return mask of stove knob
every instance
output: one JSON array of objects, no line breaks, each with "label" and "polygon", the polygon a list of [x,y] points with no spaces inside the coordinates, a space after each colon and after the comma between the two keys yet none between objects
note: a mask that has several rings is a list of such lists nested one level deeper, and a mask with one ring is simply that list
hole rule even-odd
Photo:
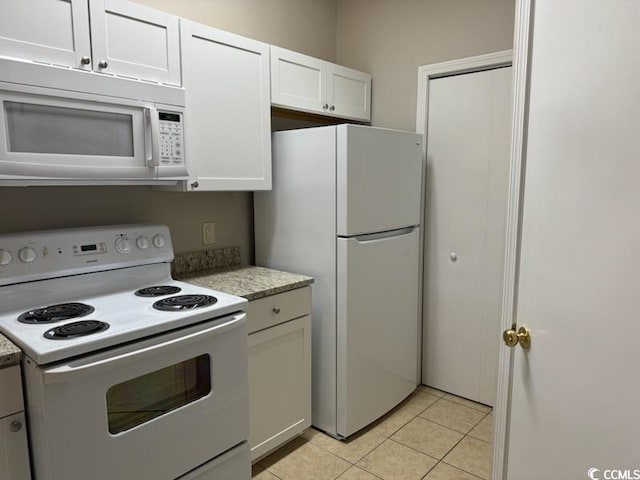
[{"label": "stove knob", "polygon": [[164,237],[162,235],[158,234],[153,237],[153,243],[155,247],[160,248],[164,247],[166,243],[166,241]]},{"label": "stove knob", "polygon": [[20,250],[18,254],[18,255],[21,261],[25,263],[29,263],[33,262],[36,258],[36,252],[33,248],[29,247],[25,247],[21,249]]},{"label": "stove knob", "polygon": [[116,250],[121,254],[126,254],[130,253],[131,249],[131,244],[127,237],[121,237],[116,240],[115,245]]},{"label": "stove knob", "polygon": [[0,249],[0,265],[7,265],[11,262],[13,258],[11,253],[9,251]]},{"label": "stove knob", "polygon": [[150,243],[146,236],[141,236],[136,239],[136,244],[139,249],[144,250],[148,248]]}]

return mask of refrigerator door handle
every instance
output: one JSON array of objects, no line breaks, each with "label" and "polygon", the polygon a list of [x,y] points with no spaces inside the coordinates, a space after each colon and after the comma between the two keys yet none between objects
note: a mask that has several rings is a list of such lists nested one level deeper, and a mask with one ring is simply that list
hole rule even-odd
[{"label": "refrigerator door handle", "polygon": [[349,238],[355,238],[359,242],[365,242],[378,240],[401,236],[411,234],[418,226],[410,226],[404,228],[381,232],[359,235]]}]

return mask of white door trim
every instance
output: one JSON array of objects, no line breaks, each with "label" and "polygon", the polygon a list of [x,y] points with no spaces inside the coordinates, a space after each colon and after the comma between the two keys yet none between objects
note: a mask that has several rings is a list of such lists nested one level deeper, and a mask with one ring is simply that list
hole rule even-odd
[{"label": "white door trim", "polygon": [[[416,132],[424,135],[423,150],[423,165],[426,179],[426,166],[429,84],[430,80],[447,76],[485,70],[513,65],[513,84],[514,100],[512,116],[512,141],[510,158],[504,275],[501,310],[501,330],[510,329],[515,323],[516,287],[518,264],[520,204],[523,167],[523,154],[527,97],[527,75],[529,48],[529,21],[531,0],[517,0],[514,50],[509,50],[430,65],[420,66],[418,70],[418,79]],[[507,473],[506,465],[508,449],[506,442],[509,421],[512,359],[512,349],[501,348],[500,352],[496,402],[494,413],[493,454],[492,480],[502,480]],[[426,229],[425,207],[424,203],[426,182],[423,181],[422,218]]]},{"label": "white door trim", "polygon": [[[511,151],[508,193],[507,220],[501,314],[501,330],[515,328],[517,321],[516,316],[520,242],[520,225],[522,210],[521,198],[523,193],[525,166],[525,142],[528,114],[529,78],[528,73],[530,62],[530,33],[532,9],[534,0],[516,0],[513,60],[513,98]],[[500,348],[498,365],[497,398],[494,414],[492,480],[506,480],[508,455],[508,432],[511,413],[510,409],[513,367],[513,348]]]}]

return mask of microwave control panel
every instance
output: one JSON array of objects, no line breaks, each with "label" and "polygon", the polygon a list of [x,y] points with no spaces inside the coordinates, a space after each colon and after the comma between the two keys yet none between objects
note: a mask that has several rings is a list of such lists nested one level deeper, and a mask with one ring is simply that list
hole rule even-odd
[{"label": "microwave control panel", "polygon": [[182,114],[159,111],[158,113],[159,117],[160,145],[160,163],[163,165],[184,165],[184,159]]}]

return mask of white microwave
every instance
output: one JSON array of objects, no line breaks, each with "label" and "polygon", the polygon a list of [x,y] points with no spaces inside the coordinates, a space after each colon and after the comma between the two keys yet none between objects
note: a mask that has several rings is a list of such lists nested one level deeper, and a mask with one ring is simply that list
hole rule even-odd
[{"label": "white microwave", "polygon": [[184,107],[167,105],[114,97],[0,82],[0,186],[118,184],[166,184],[188,179],[184,149]]}]

